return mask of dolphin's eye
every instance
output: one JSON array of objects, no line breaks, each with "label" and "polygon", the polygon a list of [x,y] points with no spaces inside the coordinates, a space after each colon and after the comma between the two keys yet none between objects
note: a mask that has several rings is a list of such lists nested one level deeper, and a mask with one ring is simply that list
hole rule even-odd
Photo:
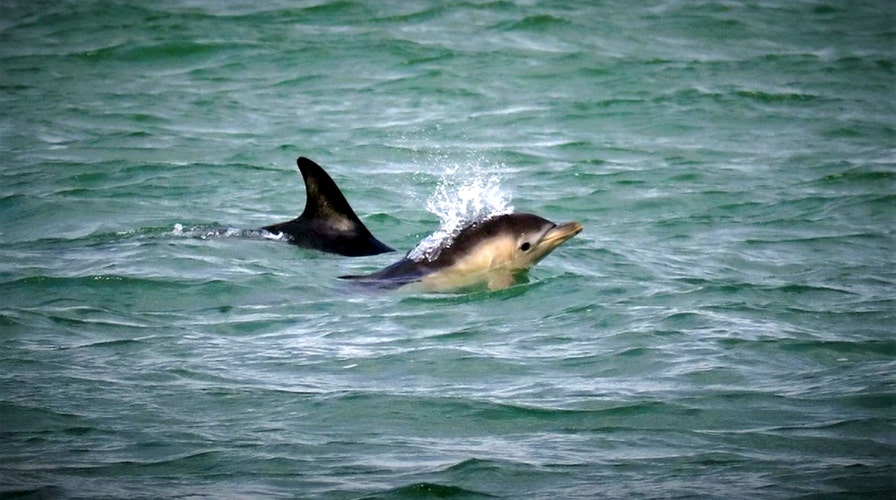
[{"label": "dolphin's eye", "polygon": [[528,251],[531,247],[531,246],[529,242],[525,242],[521,245],[520,250],[522,250],[524,252]]}]

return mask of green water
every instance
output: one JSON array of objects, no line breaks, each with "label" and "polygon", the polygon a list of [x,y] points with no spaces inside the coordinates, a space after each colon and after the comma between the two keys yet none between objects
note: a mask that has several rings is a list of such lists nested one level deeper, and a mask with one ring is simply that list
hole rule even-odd
[{"label": "green water", "polygon": [[[896,8],[892,2],[622,2],[2,2],[0,20],[0,495],[40,498],[281,497],[290,498],[772,498],[819,497],[891,498],[896,492],[896,274],[893,257],[896,246]],[[294,161],[300,154],[323,164],[376,237],[405,253],[438,228],[445,211],[469,209],[463,183],[479,180],[482,196],[559,222],[577,219],[586,229],[535,267],[526,282],[498,292],[434,294],[357,289],[335,277],[373,271],[398,259],[399,253],[352,259],[297,248],[244,231],[296,217],[305,199]]]}]

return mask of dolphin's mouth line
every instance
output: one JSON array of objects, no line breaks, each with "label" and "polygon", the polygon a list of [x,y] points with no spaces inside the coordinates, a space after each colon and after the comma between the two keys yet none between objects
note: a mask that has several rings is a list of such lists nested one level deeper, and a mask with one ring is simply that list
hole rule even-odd
[{"label": "dolphin's mouth line", "polygon": [[543,237],[540,244],[554,245],[558,245],[578,234],[583,229],[583,225],[578,222],[568,222],[556,226],[548,231]]}]

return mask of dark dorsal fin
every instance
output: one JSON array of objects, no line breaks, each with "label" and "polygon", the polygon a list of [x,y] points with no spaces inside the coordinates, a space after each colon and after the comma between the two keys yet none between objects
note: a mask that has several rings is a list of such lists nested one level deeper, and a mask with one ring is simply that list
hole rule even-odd
[{"label": "dark dorsal fin", "polygon": [[309,220],[326,220],[328,224],[347,228],[353,226],[363,232],[369,232],[357,216],[341,191],[326,171],[310,159],[300,156],[297,160],[297,165],[303,177],[306,188],[306,202],[304,210],[300,217]]},{"label": "dark dorsal fin", "polygon": [[264,227],[266,231],[284,233],[293,244],[332,253],[350,256],[374,255],[394,250],[375,238],[357,216],[338,187],[329,175],[316,163],[306,157],[299,157],[296,161],[306,186],[306,202],[304,210],[298,218],[285,222]]}]

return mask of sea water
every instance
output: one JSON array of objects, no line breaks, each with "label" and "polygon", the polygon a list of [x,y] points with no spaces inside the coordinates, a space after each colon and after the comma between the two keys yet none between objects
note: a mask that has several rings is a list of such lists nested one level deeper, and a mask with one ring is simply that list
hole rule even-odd
[{"label": "sea water", "polygon": [[[0,495],[38,498],[793,498],[891,498],[896,490],[896,265],[896,34],[893,2],[559,1],[380,2],[12,1],[0,4]],[[557,222],[578,220],[586,229],[534,267],[527,280],[502,291],[446,294],[360,290],[336,277],[375,271],[470,218],[507,210],[532,212]],[[398,253],[347,259],[266,239],[257,228],[297,217],[305,201],[295,158],[306,155],[327,169],[370,230]]]}]

